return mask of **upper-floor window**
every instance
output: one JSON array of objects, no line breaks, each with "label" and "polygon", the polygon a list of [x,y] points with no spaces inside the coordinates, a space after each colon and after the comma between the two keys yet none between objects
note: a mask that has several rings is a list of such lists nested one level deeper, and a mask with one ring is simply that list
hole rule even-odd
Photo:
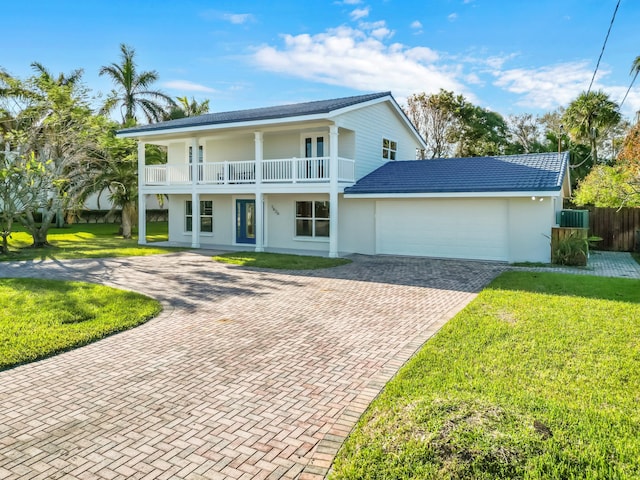
[{"label": "upper-floor window", "polygon": [[[198,163],[202,163],[203,161],[203,147],[201,144],[198,148]],[[188,152],[189,162],[190,163],[192,163],[192,156],[193,158],[192,150],[192,146],[189,146]]]},{"label": "upper-floor window", "polygon": [[321,133],[316,134],[308,134],[302,136],[302,155],[306,158],[325,157],[327,149],[327,144],[325,136]]},{"label": "upper-floor window", "polygon": [[384,140],[383,138],[382,155],[383,159],[390,160],[396,160],[397,146],[397,142],[385,138]]}]

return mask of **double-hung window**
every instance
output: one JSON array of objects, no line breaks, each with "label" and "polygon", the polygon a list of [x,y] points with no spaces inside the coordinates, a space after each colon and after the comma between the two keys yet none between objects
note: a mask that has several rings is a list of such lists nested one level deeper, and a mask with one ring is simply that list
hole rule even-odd
[{"label": "double-hung window", "polygon": [[329,237],[329,201],[296,201],[295,235],[299,237],[307,237],[316,238]]},{"label": "double-hung window", "polygon": [[382,151],[382,155],[383,159],[388,160],[396,160],[397,142],[385,138],[383,140]]},{"label": "double-hung window", "polygon": [[[210,200],[200,200],[200,232],[207,233],[213,233],[213,202]],[[190,232],[193,230],[193,205],[191,200],[187,200],[185,206],[185,231]]]}]

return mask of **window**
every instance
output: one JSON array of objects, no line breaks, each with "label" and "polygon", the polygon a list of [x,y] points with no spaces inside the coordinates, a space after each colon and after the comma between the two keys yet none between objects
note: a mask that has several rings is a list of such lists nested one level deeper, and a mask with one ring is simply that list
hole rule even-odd
[{"label": "window", "polygon": [[[202,200],[200,203],[200,232],[209,233],[213,233],[213,205],[211,200]],[[193,228],[193,214],[192,201],[187,199],[185,206],[185,231],[191,232]]]},{"label": "window", "polygon": [[329,237],[329,201],[298,201],[296,204],[296,224],[295,226],[296,236],[305,237]]},{"label": "window", "polygon": [[[201,163],[203,162],[203,147],[201,144],[198,148],[198,162]],[[189,158],[189,163],[192,163],[192,156],[193,158],[192,149],[193,151],[192,146],[189,146],[188,154]]]},{"label": "window", "polygon": [[382,154],[383,159],[392,160],[396,160],[397,142],[387,139],[383,139],[383,143]]},{"label": "window", "polygon": [[323,134],[319,133],[317,134],[311,134],[307,136],[302,136],[302,155],[306,158],[325,157],[325,153],[327,144],[327,140]]}]

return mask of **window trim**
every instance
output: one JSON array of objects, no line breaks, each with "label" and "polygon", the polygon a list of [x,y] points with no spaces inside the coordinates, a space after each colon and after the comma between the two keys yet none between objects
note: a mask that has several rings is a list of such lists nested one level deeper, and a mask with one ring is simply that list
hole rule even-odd
[{"label": "window trim", "polygon": [[[214,228],[214,219],[213,200],[200,200],[200,234],[209,235],[213,236]],[[193,209],[191,205],[191,214],[186,213],[189,211],[187,204],[192,204],[192,200],[185,200],[184,219],[184,229],[185,233],[192,234],[193,232],[193,228],[189,229],[188,230],[187,219],[191,217],[191,225],[193,225]],[[203,231],[202,228],[203,223],[202,220],[204,218],[211,219],[211,231]],[[211,214],[206,214],[202,213],[205,211],[202,204],[205,202],[211,202]]]},{"label": "window trim", "polygon": [[[328,242],[331,234],[330,227],[330,205],[328,200],[296,200],[294,203],[294,221],[293,225],[294,231],[294,239],[300,241]],[[297,229],[297,224],[298,220],[311,220],[312,234],[310,235],[299,235]],[[311,203],[311,217],[298,217],[298,203],[304,203]],[[328,222],[328,235],[316,235],[316,221],[324,221]],[[327,203],[327,217],[316,217],[316,203]]]}]

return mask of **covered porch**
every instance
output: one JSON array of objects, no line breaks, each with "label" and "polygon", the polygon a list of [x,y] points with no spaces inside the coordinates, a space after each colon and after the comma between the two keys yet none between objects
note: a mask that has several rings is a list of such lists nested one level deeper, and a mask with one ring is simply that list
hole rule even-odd
[{"label": "covered porch", "polygon": [[[333,195],[326,189],[317,188],[315,192],[302,191],[298,193],[284,192],[221,193],[187,192],[168,195],[169,227],[169,244],[176,246],[189,246],[193,248],[282,252],[296,252],[338,258],[338,195]],[[146,234],[144,230],[143,211],[147,200],[146,196],[140,206],[141,217],[139,243],[146,244]]]}]

